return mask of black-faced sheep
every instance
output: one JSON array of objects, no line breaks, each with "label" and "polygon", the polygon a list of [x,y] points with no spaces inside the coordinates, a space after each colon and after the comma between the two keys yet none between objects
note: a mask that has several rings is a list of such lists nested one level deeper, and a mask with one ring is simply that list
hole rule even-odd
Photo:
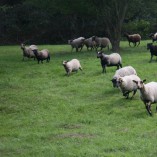
[{"label": "black-faced sheep", "polygon": [[[151,104],[156,103],[157,103],[157,82],[152,82],[145,84],[143,83],[147,80],[139,81],[133,80],[133,83],[134,81],[137,85],[140,92],[140,97],[143,102],[144,103],[147,110],[150,115],[152,115],[151,108]],[[156,107],[156,112],[157,110],[157,105]]]},{"label": "black-faced sheep", "polygon": [[157,41],[157,33],[153,34],[155,33],[151,33],[149,36],[152,40],[152,42]]},{"label": "black-faced sheep", "polygon": [[92,40],[92,37],[89,38],[84,40],[84,45],[86,45],[88,51],[90,47],[92,51],[95,47],[96,49],[96,45],[95,41]]},{"label": "black-faced sheep", "polygon": [[104,73],[104,70],[106,74],[106,66],[110,66],[108,67],[113,66],[117,66],[117,68],[118,70],[120,66],[122,69],[122,61],[121,56],[117,53],[113,53],[109,55],[104,54],[102,51],[98,51],[100,52],[97,52],[97,58],[100,58],[101,62],[102,70],[103,68],[102,72]]},{"label": "black-faced sheep", "polygon": [[133,94],[131,98],[133,98],[133,97],[136,93],[138,88],[136,83],[133,82],[133,80],[140,81],[141,79],[136,75],[130,75],[128,76],[120,77],[117,82],[118,82],[118,86],[120,90],[123,94],[123,96],[125,96],[128,100],[129,96],[129,93],[132,92],[133,92]]},{"label": "black-faced sheep", "polygon": [[[124,35],[127,39],[129,43],[130,48],[131,47],[130,43],[132,42],[135,48],[136,45],[137,47],[139,45],[141,40],[141,36],[138,34],[134,34],[130,35],[127,33],[124,34]],[[138,45],[137,44],[138,41]]]},{"label": "black-faced sheep", "polygon": [[80,63],[79,60],[75,59],[73,59],[69,61],[63,61],[63,63],[62,63],[65,69],[68,76],[71,74],[69,73],[76,71],[76,72],[80,69],[82,72],[82,68]]},{"label": "black-faced sheep", "polygon": [[111,82],[112,80],[113,86],[114,87],[118,87],[117,80],[121,77],[132,75],[137,75],[136,70],[131,66],[128,66],[121,68],[115,72],[115,74],[112,79]]},{"label": "black-faced sheep", "polygon": [[[157,46],[156,45],[152,45],[152,43],[148,43],[147,45],[147,49],[150,50],[151,56],[149,63],[150,61],[151,63],[153,56],[157,56]],[[156,60],[157,62],[157,57]]]},{"label": "black-faced sheep", "polygon": [[79,37],[79,38],[71,40],[68,40],[68,44],[70,44],[72,48],[71,53],[73,50],[73,48],[76,48],[76,52],[78,52],[80,47],[80,52],[81,51],[84,45],[84,42],[85,38],[83,37]]},{"label": "black-faced sheep", "polygon": [[30,45],[29,47],[25,46],[22,42],[21,47],[21,48],[23,52],[23,61],[25,57],[30,58],[34,58],[34,61],[36,57],[34,53],[33,54],[33,50],[37,50],[39,48],[35,45]]},{"label": "black-faced sheep", "polygon": [[92,39],[92,41],[95,41],[96,45],[96,51],[98,47],[102,48],[99,50],[101,50],[106,47],[108,47],[108,51],[109,49],[110,40],[109,39],[105,37],[101,37],[93,36]]},{"label": "black-faced sheep", "polygon": [[38,61],[38,65],[41,60],[41,63],[43,63],[43,60],[47,60],[48,63],[50,60],[50,54],[48,50],[46,49],[44,49],[40,51],[36,50],[33,50],[34,53]]}]

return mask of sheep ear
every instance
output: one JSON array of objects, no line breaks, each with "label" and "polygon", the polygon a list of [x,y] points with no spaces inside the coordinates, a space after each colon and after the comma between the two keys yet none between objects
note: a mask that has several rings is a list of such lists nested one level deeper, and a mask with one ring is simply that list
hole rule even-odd
[{"label": "sheep ear", "polygon": [[146,78],[145,80],[144,78],[143,83],[146,82]]},{"label": "sheep ear", "polygon": [[135,80],[132,81],[137,84],[138,82]]},{"label": "sheep ear", "polygon": [[121,83],[123,82],[123,79],[121,78],[119,78],[118,82]]}]

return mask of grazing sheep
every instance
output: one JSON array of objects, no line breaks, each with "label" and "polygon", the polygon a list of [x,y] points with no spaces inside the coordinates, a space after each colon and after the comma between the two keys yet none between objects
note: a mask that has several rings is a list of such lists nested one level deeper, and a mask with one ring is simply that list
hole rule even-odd
[{"label": "grazing sheep", "polygon": [[[157,103],[157,82],[152,82],[145,84],[143,83],[147,80],[139,81],[133,80],[133,83],[134,81],[137,85],[140,92],[140,97],[141,99],[144,103],[147,110],[150,115],[152,115],[151,108],[151,104],[156,103]],[[157,105],[156,107],[156,112],[157,110]]]},{"label": "grazing sheep", "polygon": [[[128,40],[130,48],[131,47],[130,43],[132,42],[134,45],[135,48],[136,44],[138,46],[140,44],[141,36],[138,34],[134,34],[130,35],[127,33],[124,34],[124,35]],[[136,43],[138,42],[138,45]]]},{"label": "grazing sheep", "polygon": [[82,72],[82,68],[80,64],[79,60],[75,59],[73,59],[69,61],[63,61],[63,65],[66,71],[68,76],[71,74],[69,73],[76,71],[76,72],[80,69]]},{"label": "grazing sheep", "polygon": [[124,67],[116,71],[114,76],[113,77],[111,81],[112,81],[113,85],[113,87],[118,87],[117,80],[121,77],[132,75],[135,74],[133,75],[137,75],[136,70],[131,66],[128,66]]},{"label": "grazing sheep", "polygon": [[109,49],[110,40],[109,39],[105,37],[101,37],[93,36],[92,39],[92,41],[95,41],[96,45],[96,51],[98,47],[102,48],[99,50],[101,50],[106,47],[108,47],[108,51]]},{"label": "grazing sheep", "polygon": [[133,94],[131,98],[133,98],[133,97],[136,93],[138,88],[136,83],[133,82],[133,80],[138,81],[142,80],[136,75],[128,75],[130,76],[119,77],[118,81],[116,82],[118,82],[118,86],[120,90],[123,94],[123,96],[125,96],[128,100],[129,96],[129,93],[133,91]]},{"label": "grazing sheep", "polygon": [[31,45],[28,47],[26,47],[22,42],[21,47],[22,51],[23,49],[23,59],[24,61],[24,57],[30,58],[34,58],[34,61],[36,57],[35,56],[33,52],[33,50],[37,50],[39,48],[35,45]]},{"label": "grazing sheep", "polygon": [[102,71],[104,74],[104,70],[106,74],[106,66],[117,66],[117,68],[118,70],[120,66],[122,69],[122,61],[121,56],[117,53],[113,53],[109,55],[104,54],[102,51],[98,51],[100,52],[97,52],[97,58],[100,58],[101,62],[101,64],[103,71]]},{"label": "grazing sheep", "polygon": [[92,40],[92,37],[89,38],[84,40],[84,45],[86,45],[88,51],[90,49],[88,49],[90,46],[91,50],[95,48],[96,44],[95,41]]},{"label": "grazing sheep", "polygon": [[38,65],[41,60],[41,63],[43,63],[43,60],[47,60],[48,63],[50,60],[50,54],[48,50],[46,49],[44,49],[40,51],[36,50],[33,50],[34,53],[38,61]]},{"label": "grazing sheep", "polygon": [[[152,45],[152,43],[148,43],[147,45],[147,49],[149,49],[151,54],[151,57],[149,62],[151,62],[154,55],[157,56],[157,46],[156,45]],[[157,62],[157,57],[156,60]]]},{"label": "grazing sheep", "polygon": [[152,33],[148,36],[152,39],[152,42],[157,41],[157,33]]},{"label": "grazing sheep", "polygon": [[84,42],[85,38],[83,37],[79,37],[79,38],[71,40],[68,40],[68,44],[70,44],[72,48],[71,53],[73,50],[73,48],[76,48],[76,52],[78,52],[80,47],[80,52],[81,51],[84,45]]}]

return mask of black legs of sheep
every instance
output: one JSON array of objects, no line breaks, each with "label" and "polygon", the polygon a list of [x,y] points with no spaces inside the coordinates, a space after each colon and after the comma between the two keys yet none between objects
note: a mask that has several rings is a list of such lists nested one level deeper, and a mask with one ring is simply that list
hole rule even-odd
[{"label": "black legs of sheep", "polygon": [[102,72],[103,74],[105,72],[106,74],[106,66],[117,66],[117,70],[121,67],[122,69],[122,65],[123,64],[119,63],[116,65],[105,65],[103,61],[101,59]]},{"label": "black legs of sheep", "polygon": [[151,107],[151,103],[147,103],[145,104],[146,108],[146,109],[150,116],[152,116]]},{"label": "black legs of sheep", "polygon": [[113,53],[109,55],[104,54],[102,51],[98,51],[100,52],[97,52],[97,58],[100,58],[102,69],[103,67],[103,72],[102,70],[103,74],[105,72],[106,74],[106,66],[110,67],[111,66],[117,66],[117,68],[118,70],[120,66],[122,69],[122,61],[121,56],[117,53]]},{"label": "black legs of sheep", "polygon": [[[129,95],[130,91],[123,93],[123,96],[127,97],[125,98],[128,99],[129,97]],[[137,91],[138,90],[134,90],[133,92],[133,96],[132,94],[131,99],[133,98]]]}]

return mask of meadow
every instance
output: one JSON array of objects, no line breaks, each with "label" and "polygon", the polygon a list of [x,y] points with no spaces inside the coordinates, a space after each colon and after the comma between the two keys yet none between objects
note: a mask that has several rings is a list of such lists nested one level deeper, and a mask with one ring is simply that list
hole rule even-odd
[{"label": "meadow", "polygon": [[[96,58],[96,51],[87,51],[85,46],[81,52],[71,52],[71,47],[68,45],[39,45],[39,49],[48,48],[51,53],[51,59],[50,63],[37,64],[37,61],[30,59],[26,59],[22,62],[22,52],[19,45],[15,46],[0,46],[0,137],[0,156],[5,157],[94,157],[153,157],[157,156],[157,114],[155,110],[156,104],[152,105],[153,117],[149,116],[142,101],[141,102],[138,92],[133,99],[125,99],[117,88],[113,88],[111,81],[112,77],[115,73],[116,67],[107,67],[107,74],[102,74],[102,69],[100,65],[100,60]],[[141,42],[140,47],[130,48],[127,41],[122,41],[120,54],[123,60],[123,66],[132,65],[136,70],[140,79],[147,79],[147,82],[157,81],[157,63],[154,56],[153,62],[149,64],[150,54],[146,47],[147,42],[151,42],[146,40]],[[68,77],[65,75],[65,71],[62,65],[62,60],[69,60],[75,58],[79,59],[83,68],[83,72],[73,73]],[[104,49],[106,54],[112,53]]]}]

